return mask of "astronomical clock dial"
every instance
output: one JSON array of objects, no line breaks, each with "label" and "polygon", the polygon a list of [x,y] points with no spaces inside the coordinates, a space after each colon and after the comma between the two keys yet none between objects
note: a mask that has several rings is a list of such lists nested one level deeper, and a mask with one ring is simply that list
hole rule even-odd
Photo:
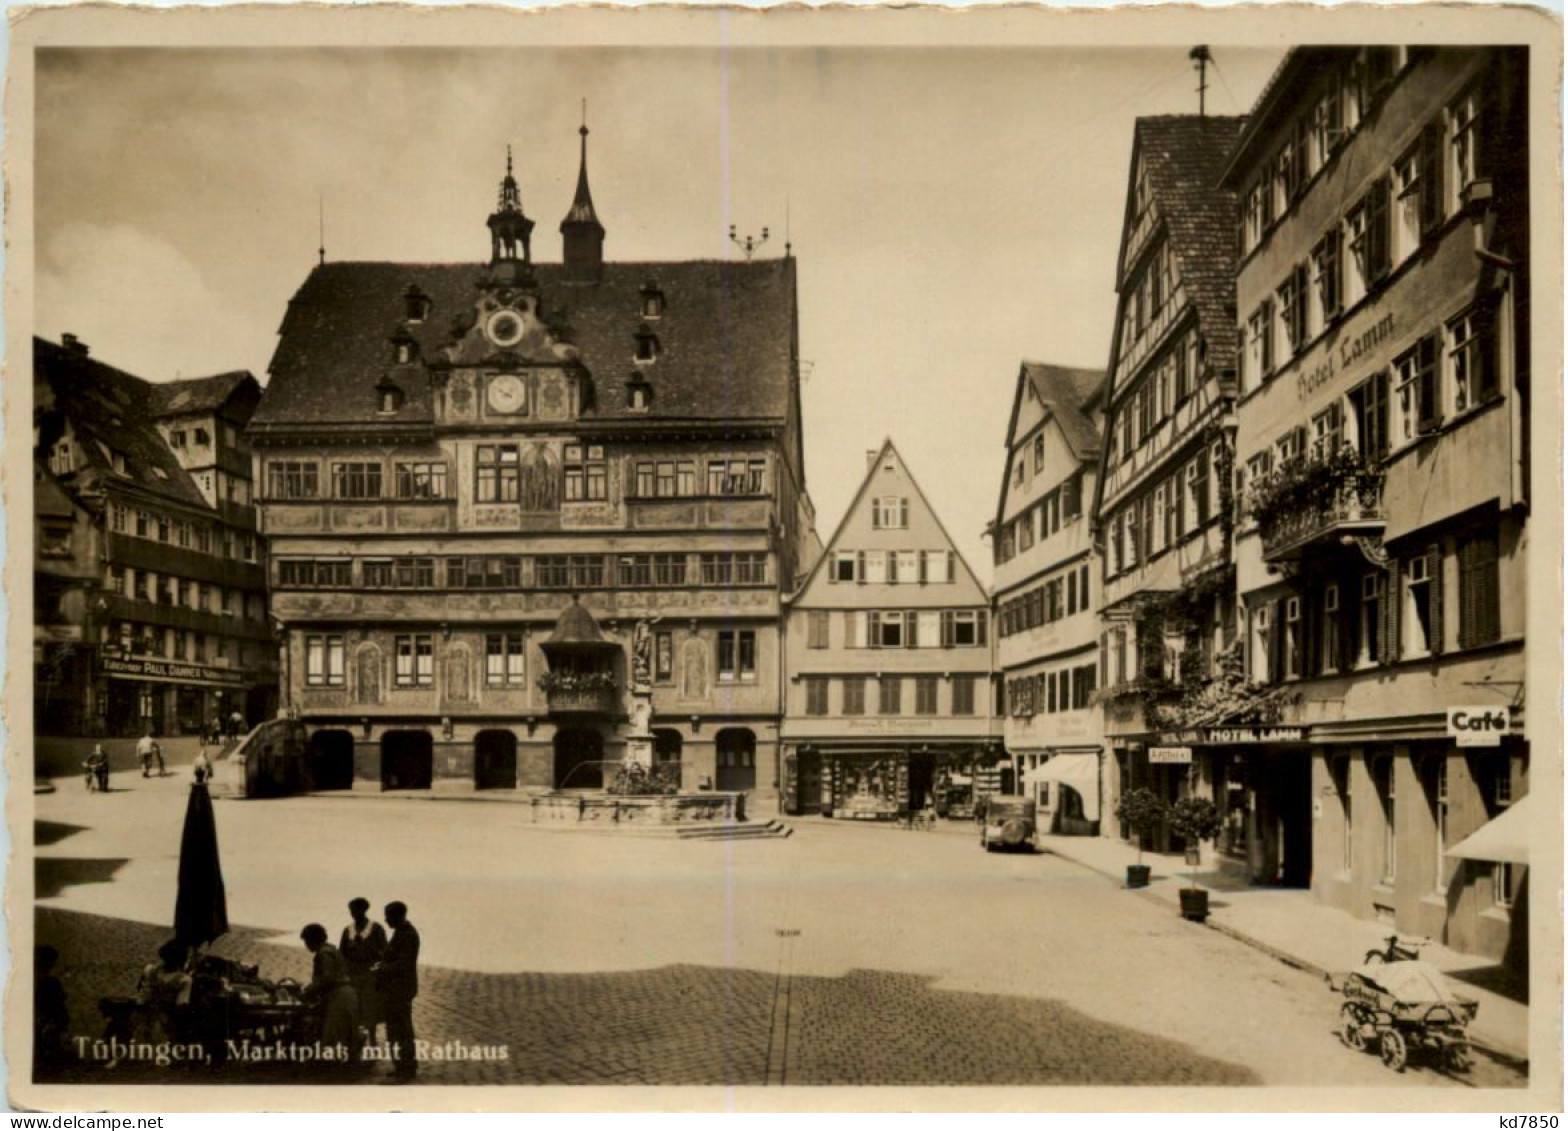
[{"label": "astronomical clock dial", "polygon": [[491,314],[485,323],[485,332],[488,339],[497,347],[506,348],[516,345],[523,338],[525,331],[524,321],[516,311],[504,309]]},{"label": "astronomical clock dial", "polygon": [[513,414],[519,412],[523,407],[526,395],[526,390],[523,381],[515,375],[505,374],[491,378],[487,388],[487,402],[492,411],[504,414]]}]

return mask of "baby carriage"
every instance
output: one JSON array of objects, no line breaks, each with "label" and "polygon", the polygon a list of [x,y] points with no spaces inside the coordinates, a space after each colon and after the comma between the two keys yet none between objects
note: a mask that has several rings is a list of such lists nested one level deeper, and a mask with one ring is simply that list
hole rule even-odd
[{"label": "baby carriage", "polygon": [[1370,964],[1345,975],[1328,975],[1328,984],[1346,998],[1340,1012],[1342,1040],[1350,1047],[1359,1051],[1377,1050],[1385,1066],[1402,1073],[1413,1055],[1426,1056],[1453,1072],[1466,1072],[1473,1064],[1467,1030],[1478,1009],[1478,1002],[1453,994],[1440,971],[1424,961],[1401,961]]}]

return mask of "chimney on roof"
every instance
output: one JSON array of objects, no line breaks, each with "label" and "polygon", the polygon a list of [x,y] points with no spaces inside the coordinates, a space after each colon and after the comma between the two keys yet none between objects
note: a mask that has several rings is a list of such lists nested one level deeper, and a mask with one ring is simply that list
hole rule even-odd
[{"label": "chimney on roof", "polygon": [[63,349],[73,357],[86,358],[89,354],[90,350],[87,344],[81,341],[75,334],[67,332],[62,334],[61,341]]}]

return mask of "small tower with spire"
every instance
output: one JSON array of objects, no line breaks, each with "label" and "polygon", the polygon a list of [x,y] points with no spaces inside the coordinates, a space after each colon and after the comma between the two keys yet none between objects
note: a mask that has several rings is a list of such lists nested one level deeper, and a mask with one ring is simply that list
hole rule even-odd
[{"label": "small tower with spire", "polygon": [[581,147],[579,175],[574,200],[560,227],[563,238],[563,262],[567,278],[576,281],[597,281],[602,270],[605,229],[598,219],[590,193],[586,165],[586,148],[589,131],[586,125],[586,110],[584,102],[584,120],[579,130]]},{"label": "small tower with spire", "polygon": [[506,174],[501,183],[497,208],[487,221],[492,237],[491,275],[499,282],[518,283],[528,281],[532,275],[530,240],[534,222],[523,213],[517,182],[513,176],[511,146],[507,148]]}]

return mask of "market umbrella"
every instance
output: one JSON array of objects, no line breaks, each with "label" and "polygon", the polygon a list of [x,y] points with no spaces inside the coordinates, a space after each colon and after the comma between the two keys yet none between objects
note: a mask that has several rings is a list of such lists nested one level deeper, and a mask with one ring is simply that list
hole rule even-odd
[{"label": "market umbrella", "polygon": [[226,933],[229,926],[212,802],[205,783],[191,785],[181,842],[174,929],[176,940],[190,947],[201,946]]},{"label": "market umbrella", "polygon": [[1528,795],[1508,807],[1503,813],[1451,848],[1446,850],[1445,855],[1482,861],[1505,862],[1525,865],[1529,864],[1529,839],[1530,827],[1527,814]]}]

